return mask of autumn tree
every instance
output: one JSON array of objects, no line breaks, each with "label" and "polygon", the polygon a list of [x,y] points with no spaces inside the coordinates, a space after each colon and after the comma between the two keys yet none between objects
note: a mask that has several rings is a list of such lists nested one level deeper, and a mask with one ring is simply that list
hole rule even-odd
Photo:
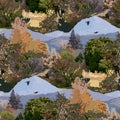
[{"label": "autumn tree", "polygon": [[45,54],[49,53],[48,52],[48,48],[47,44],[44,43],[40,40],[36,40],[34,41],[31,36],[29,32],[28,34],[27,27],[26,23],[19,18],[17,17],[14,22],[13,24],[12,22],[12,27],[13,29],[10,41],[11,44],[19,43],[21,46],[21,51],[19,52],[24,53],[30,51],[37,52],[41,52]]},{"label": "autumn tree", "polygon": [[80,109],[80,113],[87,113],[88,111],[92,111],[101,113],[106,114],[108,113],[107,109],[107,105],[99,100],[93,100],[93,99],[88,90],[87,87],[86,83],[83,81],[82,81],[78,76],[72,84],[73,92],[71,95],[70,103],[72,103],[70,104],[80,103],[81,107]]}]

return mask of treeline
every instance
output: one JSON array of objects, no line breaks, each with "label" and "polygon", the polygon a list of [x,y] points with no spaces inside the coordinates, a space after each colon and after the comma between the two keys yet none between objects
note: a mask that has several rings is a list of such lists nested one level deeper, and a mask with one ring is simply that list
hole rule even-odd
[{"label": "treeline", "polygon": [[[102,11],[107,7],[102,4],[100,4],[99,0],[91,0],[93,1],[85,0],[43,0],[33,0],[35,1],[29,0],[1,0],[0,3],[0,27],[2,27],[6,28],[11,27],[11,23],[15,18],[16,17],[21,17],[22,19],[22,10],[24,9],[28,11],[35,12],[35,11],[40,12],[45,12],[43,13],[47,14],[47,18],[44,21],[40,22],[40,24],[38,28],[31,28],[30,26],[30,29],[44,33],[53,31],[58,29],[62,31],[66,32],[70,31],[77,22],[85,18],[98,13]],[[119,27],[120,27],[120,20],[119,22],[120,16],[120,10],[119,8],[120,4],[119,0],[116,0],[116,1],[113,5],[108,14],[106,14],[105,18],[113,24]]]}]

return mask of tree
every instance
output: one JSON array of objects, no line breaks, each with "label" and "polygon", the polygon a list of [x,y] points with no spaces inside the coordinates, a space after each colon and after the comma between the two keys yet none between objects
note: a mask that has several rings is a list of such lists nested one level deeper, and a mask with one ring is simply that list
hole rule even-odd
[{"label": "tree", "polygon": [[76,62],[78,62],[82,63],[84,59],[84,57],[82,53],[79,53],[79,54],[75,59]]},{"label": "tree", "polygon": [[113,41],[108,38],[104,38],[104,37],[102,38],[92,39],[86,44],[85,53],[85,57],[86,65],[88,66],[90,71],[93,72],[97,71],[106,72],[108,71],[108,69],[112,68],[112,62],[109,60],[114,57],[115,57],[116,54],[112,54],[114,53],[114,49],[110,49],[112,48],[110,47],[113,43]]},{"label": "tree", "polygon": [[[76,23],[82,19],[90,16],[92,12],[92,3],[87,0],[69,0],[37,0],[33,1],[29,0],[26,0],[26,3],[29,7],[32,12],[38,11],[43,12],[45,12],[48,16],[44,21],[40,23],[40,28],[43,30],[41,30],[43,33],[48,32],[59,29],[59,30],[67,32],[71,30],[71,29]],[[52,11],[52,13],[50,16],[49,12]]]},{"label": "tree", "polygon": [[69,100],[68,99],[67,100],[65,96],[58,93],[56,97],[56,100],[53,101],[48,98],[43,98],[33,99],[28,102],[26,106],[24,116],[25,114],[25,120],[30,120],[28,119],[35,120],[40,120],[42,119],[49,120],[47,119],[52,120],[64,120],[66,119],[71,120],[75,119],[73,120],[81,120],[80,117],[79,110],[77,109],[81,107],[77,104],[69,104]]},{"label": "tree", "polygon": [[76,36],[74,30],[72,30],[69,42],[68,44],[70,44],[73,49],[82,49],[82,44],[80,44],[80,39],[77,37]]},{"label": "tree", "polygon": [[28,32],[27,30],[27,26],[26,23],[19,18],[17,17],[12,25],[13,30],[10,41],[11,44],[17,44],[15,43],[19,44],[18,43],[21,45],[21,49],[20,51],[21,53],[25,53],[31,51],[38,53],[43,52],[41,53],[47,54],[48,52],[48,47],[46,43],[44,43],[38,39],[39,40],[34,41],[31,36]]},{"label": "tree", "polygon": [[5,80],[1,79],[0,80],[0,91],[9,92],[12,88],[11,84],[6,82]]},{"label": "tree", "polygon": [[12,108],[17,109],[21,109],[22,107],[21,101],[20,100],[20,96],[19,95],[15,95],[15,94],[14,90],[12,90],[10,95],[9,104],[11,104]]},{"label": "tree", "polygon": [[75,26],[76,23],[82,19],[89,17],[92,13],[94,13],[92,10],[92,6],[90,1],[88,0],[70,0],[68,6],[67,8],[66,6],[65,13],[63,15],[63,19],[69,23],[70,23],[70,24],[72,27]]},{"label": "tree", "polygon": [[39,26],[41,30],[39,30],[43,32],[42,33],[52,32],[53,31],[57,30],[58,24],[55,18],[56,18],[56,14],[52,13],[53,14],[48,15],[46,19],[39,23]]},{"label": "tree", "polygon": [[55,99],[57,111],[56,120],[66,120],[64,119],[69,120],[74,120],[72,119],[77,120],[81,120],[81,116],[79,111],[80,107],[80,105],[78,104],[70,104],[70,101],[63,95],[58,93],[57,97],[56,101]]},{"label": "tree", "polygon": [[108,93],[114,91],[118,89],[118,83],[116,79],[115,81],[116,75],[114,74],[112,75],[107,77],[106,79],[99,83],[100,88],[100,92],[103,93]]},{"label": "tree", "polygon": [[1,0],[0,3],[0,27],[11,27],[11,23],[17,16],[21,17],[22,15],[22,10],[20,9],[22,9],[19,5],[19,3],[17,3],[13,0]]},{"label": "tree", "polygon": [[7,58],[8,55],[6,51],[8,50],[6,50],[8,46],[8,41],[5,37],[4,34],[2,35],[0,35],[0,74],[3,79],[3,74],[7,71],[8,67],[8,63]]},{"label": "tree", "polygon": [[111,58],[111,62],[113,63],[113,68],[116,74],[119,75],[120,75],[120,42],[119,35],[118,33],[118,38],[115,42],[114,40],[113,46],[111,46],[113,49],[114,50],[113,53],[114,56]]},{"label": "tree", "polygon": [[24,118],[21,112],[16,118],[15,120],[24,120]]},{"label": "tree", "polygon": [[33,99],[30,100],[26,105],[24,114],[25,120],[41,120],[43,119],[48,120],[48,119],[52,120],[56,114],[56,108],[55,110],[53,106],[49,107],[47,107],[53,104],[53,101],[48,98],[42,97],[41,98]]},{"label": "tree", "polygon": [[110,19],[113,24],[119,27],[120,27],[120,1],[118,0],[116,0],[113,5],[111,9],[112,13],[112,17]]},{"label": "tree", "polygon": [[31,12],[39,11],[39,1],[41,0],[33,0],[35,1],[31,0],[25,0],[26,4],[29,8]]},{"label": "tree", "polygon": [[[9,84],[14,83],[15,85],[17,81],[18,82],[21,79],[25,77],[28,77],[31,73],[31,69],[28,62],[26,60],[24,55],[20,53],[20,48],[21,48],[20,44],[10,44],[10,41],[6,39],[2,34],[0,37],[0,72],[1,72],[0,74],[1,78]],[[12,85],[13,88],[13,84]]]},{"label": "tree", "polygon": [[108,114],[107,108],[108,109],[107,105],[99,100],[93,100],[93,99],[89,92],[88,91],[87,86],[84,80],[83,82],[79,77],[76,77],[74,82],[72,83],[73,93],[71,94],[70,103],[72,104],[79,103],[81,105],[80,109],[80,113],[81,113],[83,114],[88,112],[89,111],[94,111],[95,113],[100,112],[98,113]]},{"label": "tree", "polygon": [[52,5],[52,3],[48,0],[40,0],[39,3],[39,11],[41,11],[45,13],[48,13],[48,10],[51,9]]},{"label": "tree", "polygon": [[71,82],[74,81],[75,77],[80,76],[78,77],[82,77],[82,73],[81,75],[82,71],[80,67],[79,68],[79,63],[77,63],[74,61],[64,59],[60,59],[56,61],[57,62],[53,64],[55,65],[51,68],[51,71],[49,75],[49,80],[50,78],[51,83],[59,87],[69,87],[71,86]]}]

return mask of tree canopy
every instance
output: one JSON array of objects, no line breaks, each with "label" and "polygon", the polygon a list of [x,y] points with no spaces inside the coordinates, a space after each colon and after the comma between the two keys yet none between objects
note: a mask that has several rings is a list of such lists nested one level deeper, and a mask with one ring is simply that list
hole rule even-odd
[{"label": "tree canopy", "polygon": [[85,59],[86,63],[88,66],[90,71],[95,72],[95,71],[108,72],[106,71],[112,67],[111,64],[112,64],[109,59],[107,55],[108,54],[110,58],[112,55],[113,50],[110,48],[108,47],[114,42],[108,38],[104,38],[104,37],[102,38],[92,39],[86,44],[85,53]]}]

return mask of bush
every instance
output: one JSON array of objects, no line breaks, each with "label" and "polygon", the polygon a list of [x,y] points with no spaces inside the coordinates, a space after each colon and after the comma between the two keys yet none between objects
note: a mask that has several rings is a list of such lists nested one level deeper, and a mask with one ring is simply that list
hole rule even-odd
[{"label": "bush", "polygon": [[82,77],[82,71],[80,67],[80,64],[75,62],[76,61],[73,61],[65,59],[59,59],[61,60],[57,60],[55,64],[54,62],[54,65],[51,70],[51,73],[48,75],[51,83],[58,87],[63,87],[61,88],[67,87],[67,88],[71,87],[71,81],[72,83],[77,76]]},{"label": "bush", "polygon": [[53,118],[54,114],[56,114],[56,109],[54,109],[53,105],[52,107],[48,107],[48,105],[50,105],[54,102],[48,98],[42,97],[44,98],[32,99],[31,99],[27,104],[25,108],[25,113],[24,114],[25,120],[43,120],[43,119],[47,120],[51,118]]},{"label": "bush", "polygon": [[99,87],[100,85],[100,89],[99,89],[101,93],[106,93],[114,91],[118,89],[118,82],[116,81],[115,80],[116,75],[111,75],[113,76],[108,77],[104,80],[101,82],[100,81]]},{"label": "bush", "polygon": [[12,86],[10,85],[11,84],[4,81],[6,80],[0,79],[0,85],[1,83],[0,90],[0,91],[9,92],[12,88]]},{"label": "bush", "polygon": [[74,61],[75,57],[67,50],[62,50],[61,52],[60,50],[60,55],[63,59],[72,60]]},{"label": "bush", "polygon": [[0,120],[15,120],[15,118],[10,112],[3,110],[5,111],[0,112]]},{"label": "bush", "polygon": [[86,45],[85,53],[85,57],[86,65],[90,68],[88,69],[92,72],[98,71],[99,72],[107,72],[112,66],[112,64],[111,59],[116,56],[114,55],[113,54],[114,49],[110,49],[112,48],[111,46],[113,45],[113,41],[108,38],[102,37],[104,38],[91,39]]}]

